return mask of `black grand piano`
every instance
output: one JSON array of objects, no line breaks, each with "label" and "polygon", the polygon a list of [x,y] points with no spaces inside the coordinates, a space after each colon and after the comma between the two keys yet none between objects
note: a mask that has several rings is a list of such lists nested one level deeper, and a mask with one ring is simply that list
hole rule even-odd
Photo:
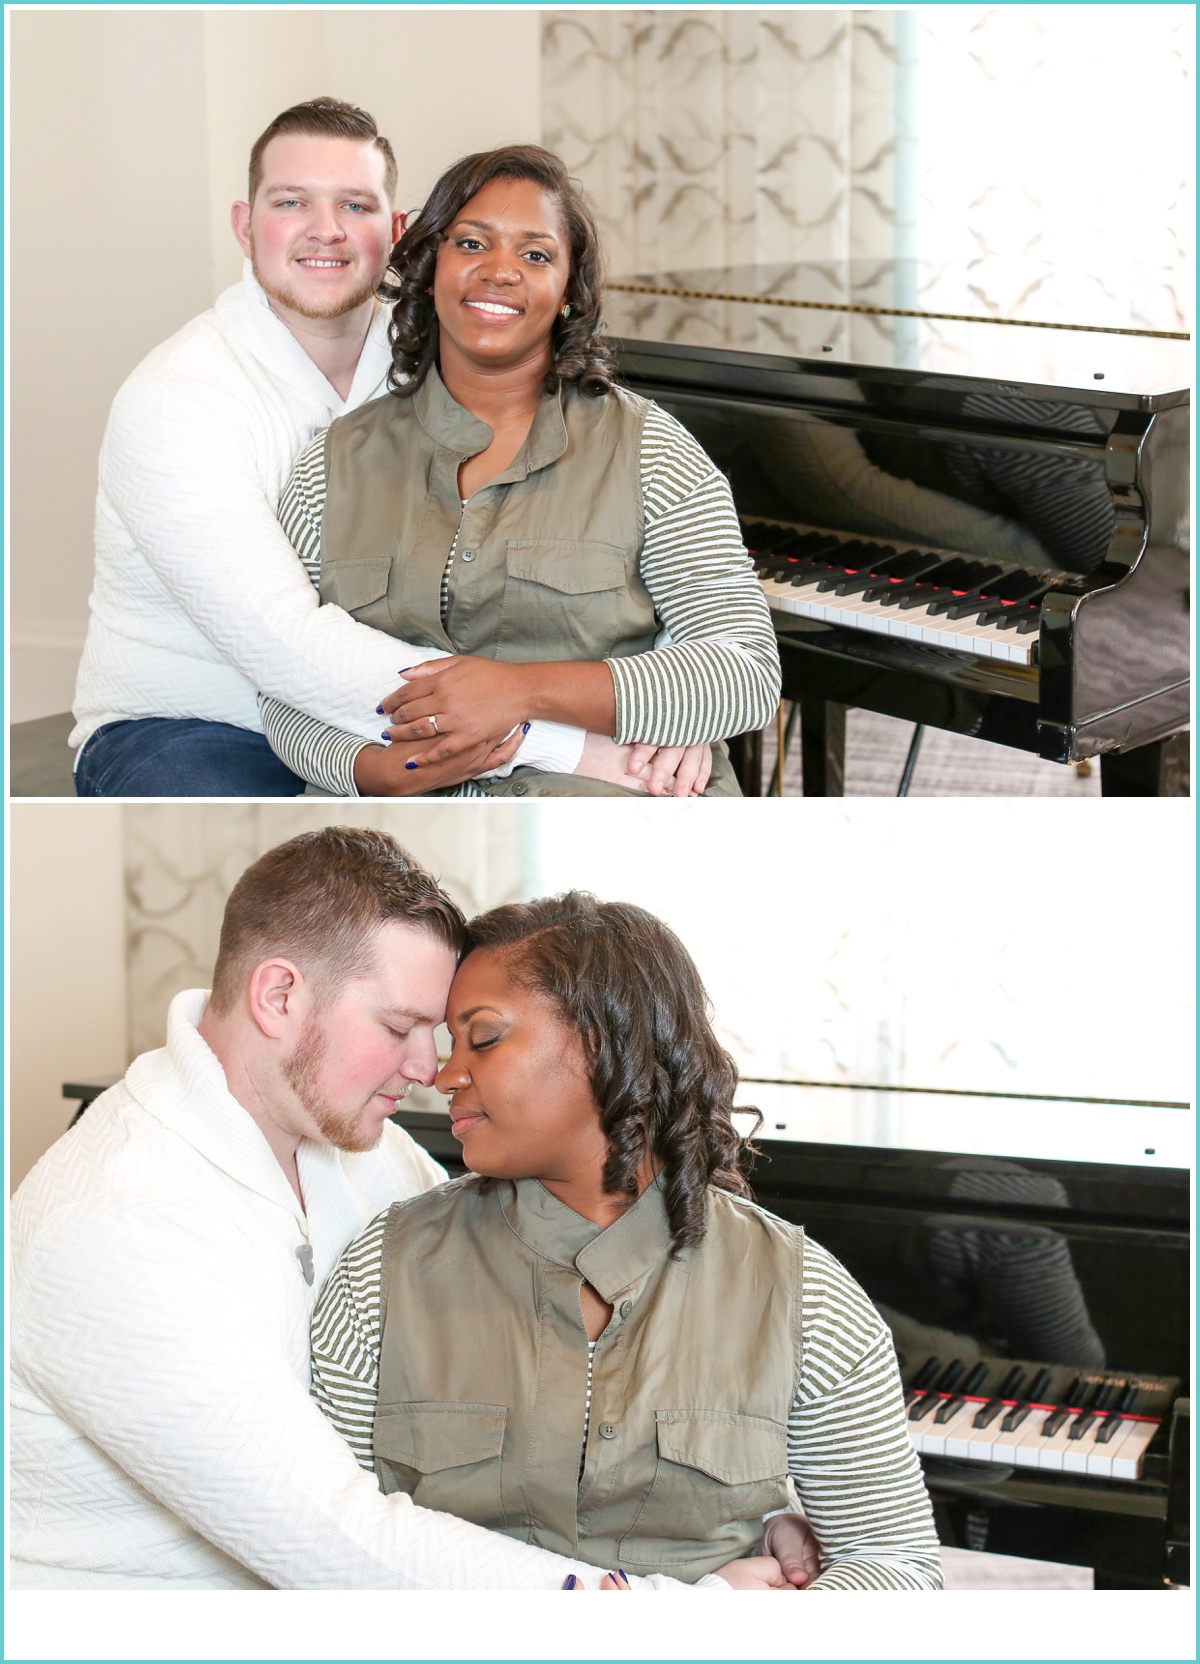
[{"label": "black grand piano", "polygon": [[[1064,1101],[746,1080],[738,1098],[767,1112],[750,1181],[760,1204],[803,1226],[856,1276],[891,1328],[906,1389],[910,1435],[919,1453],[943,1544],[1093,1568],[1096,1588],[1161,1588],[1190,1581],[1190,1399],[1189,1174],[1183,1166],[1188,1119],[1181,1106],[1070,1104]],[[455,1176],[464,1170],[444,1110],[405,1108],[393,1116]],[[1108,1161],[1062,1159],[1079,1126],[1121,1113],[1131,1148]],[[924,1147],[930,1136],[956,1125],[975,1152]],[[1026,1155],[1023,1147],[1035,1141],[1054,1155]]]},{"label": "black grand piano", "polygon": [[[819,266],[760,266],[639,276],[610,284],[607,306],[624,383],[658,401],[696,435],[730,480],[745,536],[779,633],[785,697],[799,708],[805,795],[842,795],[845,708],[856,707],[1017,747],[1063,764],[1099,757],[1105,795],[1186,795],[1189,703],[1189,480],[1190,338],[1106,306],[1066,318],[1031,294],[1001,322],[968,293],[953,314],[921,300],[928,286],[917,263],[899,260]],[[761,793],[761,736],[749,736],[733,749],[745,793]]]}]

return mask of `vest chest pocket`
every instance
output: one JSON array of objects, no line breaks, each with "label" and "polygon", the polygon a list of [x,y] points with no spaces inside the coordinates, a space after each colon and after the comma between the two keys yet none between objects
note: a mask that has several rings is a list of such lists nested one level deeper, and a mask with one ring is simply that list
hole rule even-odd
[{"label": "vest chest pocket", "polygon": [[530,539],[507,542],[505,586],[496,657],[513,661],[545,661],[557,659],[600,659],[610,653],[624,634],[630,599],[624,550],[616,545],[587,540]]},{"label": "vest chest pocket", "polygon": [[[697,1544],[729,1540],[733,1559],[761,1537],[761,1514],[787,1505],[786,1426],[771,1419],[735,1413],[697,1410],[656,1411],[657,1460],[653,1482],[633,1526],[620,1546],[621,1564],[669,1568],[673,1561],[693,1559]],[[740,1535],[730,1529],[741,1524],[749,1528]]]},{"label": "vest chest pocket", "polygon": [[367,559],[323,562],[321,573],[321,596],[323,601],[338,605],[348,612],[355,613],[386,597],[390,581],[391,561],[388,557],[375,557]]},{"label": "vest chest pocket", "polygon": [[477,1403],[452,1404],[415,1402],[378,1409],[372,1433],[377,1475],[385,1492],[404,1490],[421,1506],[438,1509],[495,1529],[502,1528],[504,1521],[501,1492],[501,1459],[507,1415],[506,1406]]}]

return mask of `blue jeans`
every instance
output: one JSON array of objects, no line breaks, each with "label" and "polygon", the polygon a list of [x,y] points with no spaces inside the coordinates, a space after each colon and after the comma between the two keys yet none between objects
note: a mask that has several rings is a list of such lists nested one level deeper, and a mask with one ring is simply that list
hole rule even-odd
[{"label": "blue jeans", "polygon": [[102,726],[86,741],[75,771],[75,790],[79,797],[292,797],[304,794],[305,783],[276,756],[264,735],[226,724],[195,719],[152,718],[120,721]]}]

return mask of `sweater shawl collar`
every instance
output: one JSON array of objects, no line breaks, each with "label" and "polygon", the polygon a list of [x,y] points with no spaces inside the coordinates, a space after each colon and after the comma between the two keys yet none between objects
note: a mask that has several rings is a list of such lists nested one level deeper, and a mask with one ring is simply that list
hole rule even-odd
[{"label": "sweater shawl collar", "polygon": [[660,1179],[651,1184],[631,1208],[605,1229],[582,1217],[551,1194],[536,1180],[503,1181],[498,1185],[501,1209],[511,1230],[532,1252],[561,1266],[575,1269],[609,1303],[665,1261],[670,1247],[670,1234]]},{"label": "sweater shawl collar", "polygon": [[297,1154],[308,1219],[259,1127],[229,1091],[221,1064],[197,1031],[209,997],[202,989],[177,994],[169,1009],[166,1047],[136,1058],[126,1076],[125,1086],[142,1107],[236,1182],[290,1212],[312,1240],[319,1259],[326,1244],[332,1258],[364,1223],[335,1150],[302,1139]]},{"label": "sweater shawl collar", "polygon": [[[447,391],[436,366],[432,366],[413,398],[414,411],[421,426],[436,444],[463,458],[480,454],[493,440],[493,430],[458,403]],[[567,450],[568,438],[563,409],[563,388],[561,384],[556,392],[542,396],[526,439],[509,467],[488,482],[489,487],[517,482],[558,460]]]},{"label": "sweater shawl collar", "polygon": [[387,337],[388,309],[377,303],[348,397],[344,400],[273,310],[247,259],[244,263],[242,281],[224,292],[217,300],[215,310],[223,328],[272,373],[297,390],[313,398],[329,411],[331,419],[383,394],[391,358]]}]

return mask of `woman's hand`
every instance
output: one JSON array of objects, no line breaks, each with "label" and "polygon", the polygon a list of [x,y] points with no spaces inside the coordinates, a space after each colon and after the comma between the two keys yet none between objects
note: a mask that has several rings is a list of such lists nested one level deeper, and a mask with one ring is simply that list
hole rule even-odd
[{"label": "woman's hand", "polygon": [[764,1551],[778,1561],[785,1577],[796,1588],[805,1588],[821,1574],[820,1546],[811,1525],[803,1515],[793,1512],[785,1512],[771,1516],[766,1523],[763,1540]]},{"label": "woman's hand", "polygon": [[525,737],[523,730],[519,729],[497,746],[478,745],[457,754],[448,761],[416,768],[406,767],[407,762],[418,753],[426,758],[435,741],[420,741],[417,747],[399,747],[365,746],[354,760],[354,777],[356,788],[362,797],[406,796],[429,792],[445,786],[456,785],[479,774],[502,766],[514,757]]},{"label": "woman's hand", "polygon": [[777,1590],[794,1591],[794,1586],[785,1576],[778,1560],[770,1556],[755,1556],[736,1560],[718,1568],[715,1572],[735,1589],[756,1590]]},{"label": "woman's hand", "polygon": [[703,795],[711,773],[712,751],[708,743],[685,746],[658,746],[641,742],[632,747],[627,772],[645,779],[649,795],[683,797]]},{"label": "woman's hand", "polygon": [[[526,667],[472,656],[457,656],[419,664],[404,672],[405,683],[382,701],[380,710],[393,719],[385,734],[394,742],[406,743],[402,762],[415,761],[418,772],[503,743],[515,728],[519,730],[530,714]],[[480,771],[477,766],[458,776],[460,780]]]}]

